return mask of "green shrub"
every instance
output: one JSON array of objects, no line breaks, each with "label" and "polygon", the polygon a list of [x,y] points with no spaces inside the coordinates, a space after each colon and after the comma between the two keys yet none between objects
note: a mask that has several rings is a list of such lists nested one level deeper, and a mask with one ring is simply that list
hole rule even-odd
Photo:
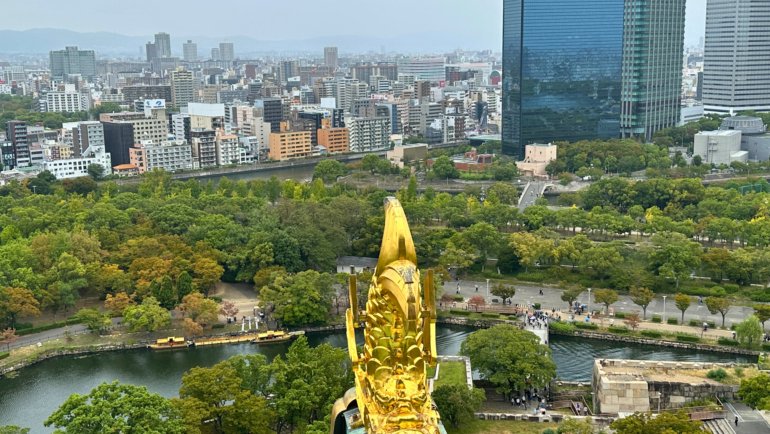
[{"label": "green shrub", "polygon": [[218,296],[209,296],[208,298],[213,300],[217,302],[218,303],[222,303],[222,298]]},{"label": "green shrub", "polygon": [[625,319],[626,317],[626,313],[622,312],[617,312],[613,315],[617,318],[620,319]]},{"label": "green shrub", "polygon": [[735,347],[739,346],[739,342],[736,340],[728,338],[722,337],[720,337],[717,341],[719,345],[721,345]]},{"label": "green shrub", "polygon": [[692,320],[689,320],[688,325],[693,327],[697,327],[701,326],[701,324],[698,320],[694,319],[690,319]]},{"label": "green shrub", "polygon": [[485,318],[493,318],[498,319],[500,318],[500,314],[496,313],[488,312],[485,312],[481,313],[481,316]]},{"label": "green shrub", "polygon": [[25,329],[33,328],[33,324],[31,323],[17,323],[15,327],[16,330],[19,331]]},{"label": "green shrub", "polygon": [[212,329],[223,329],[225,326],[225,324],[219,323],[212,325]]},{"label": "green shrub", "polygon": [[716,328],[716,324],[715,321],[707,321],[708,326],[713,329],[714,328]]},{"label": "green shrub", "polygon": [[682,342],[693,342],[691,343],[699,342],[700,338],[697,336],[685,334],[677,334],[676,336],[676,340]]},{"label": "green shrub", "polygon": [[465,316],[469,316],[471,315],[471,311],[461,310],[452,309],[451,308],[450,313],[454,315]]},{"label": "green shrub", "polygon": [[740,290],[740,286],[738,284],[730,283],[725,283],[722,285],[724,289],[728,294],[732,294],[737,292]]},{"label": "green shrub", "polygon": [[3,352],[1,353],[0,354],[0,360],[4,359],[10,356],[10,353],[8,352]]},{"label": "green shrub", "polygon": [[705,297],[710,296],[723,297],[727,295],[727,291],[723,288],[718,286],[715,286],[710,288],[698,287],[681,287],[680,292],[688,295],[697,296],[701,296]]},{"label": "green shrub", "polygon": [[462,302],[464,301],[464,297],[461,295],[455,295],[452,297],[453,301],[458,302]]},{"label": "green shrub", "polygon": [[575,322],[574,325],[577,328],[582,329],[593,330],[597,330],[599,326],[593,323],[579,322]]},{"label": "green shrub", "polygon": [[661,317],[657,315],[653,315],[652,319],[650,320],[654,323],[660,323],[662,322],[662,318]]},{"label": "green shrub", "polygon": [[765,343],[761,345],[762,350],[770,352],[770,343]]},{"label": "green shrub", "polygon": [[534,302],[533,307],[536,310],[540,310],[541,306],[541,304],[539,303],[535,303]]},{"label": "green shrub", "polygon": [[707,378],[717,381],[722,381],[726,379],[728,375],[726,371],[721,368],[717,368],[719,369],[715,369],[708,371],[707,375]]},{"label": "green shrub", "polygon": [[541,434],[556,434],[559,432],[551,428],[546,428],[548,429],[543,430]]},{"label": "green shrub", "polygon": [[676,325],[678,324],[678,320],[675,318],[668,318],[667,321],[668,324],[672,325]]},{"label": "green shrub", "polygon": [[621,334],[627,334],[631,331],[626,327],[622,326],[611,326],[607,329],[612,333]]},{"label": "green shrub", "polygon": [[32,334],[63,327],[80,323],[82,320],[71,318],[65,321],[56,322],[37,327],[30,328],[17,331],[17,335],[21,336],[26,335]]},{"label": "green shrub", "polygon": [[639,333],[643,336],[651,338],[660,338],[662,337],[662,333],[652,330],[644,330]]},{"label": "green shrub", "polygon": [[744,376],[744,369],[741,367],[735,367],[734,369],[734,373],[736,377],[741,378]]},{"label": "green shrub", "polygon": [[558,322],[554,321],[554,322],[549,323],[549,329],[556,332],[569,333],[573,333],[576,327],[572,324],[564,322]]}]

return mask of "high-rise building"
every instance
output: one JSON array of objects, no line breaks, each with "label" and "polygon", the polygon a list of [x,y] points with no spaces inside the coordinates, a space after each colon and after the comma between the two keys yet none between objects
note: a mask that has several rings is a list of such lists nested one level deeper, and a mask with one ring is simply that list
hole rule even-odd
[{"label": "high-rise building", "polygon": [[194,62],[198,60],[198,49],[197,44],[189,40],[183,44],[183,57],[184,61],[189,62]]},{"label": "high-rise building", "polygon": [[234,44],[230,42],[223,42],[219,44],[219,48],[220,60],[224,62],[231,62],[235,60]]},{"label": "high-rise building", "polygon": [[[76,127],[72,129],[73,147],[73,152],[74,156],[79,157],[83,155],[88,155],[95,151],[96,148],[105,148],[105,140],[103,124],[98,121],[79,122]],[[92,148],[90,152],[88,148]]]},{"label": "high-rise building", "polygon": [[5,169],[16,167],[25,167],[30,165],[30,151],[27,134],[27,124],[23,121],[12,120],[7,122],[6,129],[6,136],[7,140],[10,140],[12,146],[13,160],[11,167],[5,167]]},{"label": "high-rise building", "polygon": [[171,39],[168,33],[162,32],[155,34],[155,47],[157,51],[157,58],[167,58],[171,57]]},{"label": "high-rise building", "polygon": [[338,47],[324,47],[324,65],[335,70],[338,66]]},{"label": "high-rise building", "polygon": [[365,118],[359,117],[355,118],[346,119],[346,125],[349,129],[350,147],[350,152],[368,152],[389,149],[390,145],[390,140],[391,126],[390,119],[386,117],[381,117]]},{"label": "high-rise building", "polygon": [[[398,65],[397,70],[398,74],[404,74],[413,76],[418,80],[425,80],[437,83],[446,79],[445,60],[444,58],[425,58],[423,59],[409,59]],[[519,2],[524,0],[515,0]]]},{"label": "high-rise building", "polygon": [[526,144],[616,138],[621,136],[621,107],[622,105],[624,134],[647,137],[662,127],[675,125],[678,119],[684,16],[684,0],[591,0],[577,2],[573,0],[504,0],[502,129],[503,153],[523,158]]},{"label": "high-rise building", "polygon": [[191,71],[181,69],[171,72],[171,85],[173,106],[182,107],[194,101],[194,96],[193,75]]},{"label": "high-rise building", "polygon": [[146,54],[146,58],[147,62],[152,62],[158,58],[158,52],[156,44],[153,42],[147,42],[145,46]]},{"label": "high-rise building", "polygon": [[706,112],[727,113],[732,114],[747,110],[770,111],[770,49],[770,0],[707,0],[703,81],[703,102]]},{"label": "high-rise building", "polygon": [[219,48],[217,47],[215,47],[211,49],[211,60],[214,61],[220,61],[221,59],[221,53]]},{"label": "high-rise building", "polygon": [[649,142],[656,131],[678,125],[681,113],[682,55],[684,48],[685,10],[686,0],[626,0],[624,22],[621,109],[621,133],[623,137],[639,137]]},{"label": "high-rise building", "polygon": [[271,125],[271,132],[276,133],[280,132],[280,126],[281,122],[284,118],[283,113],[283,101],[279,98],[265,98],[254,101],[254,107],[261,110],[261,116],[263,120]]},{"label": "high-rise building", "polygon": [[85,78],[92,79],[96,74],[95,52],[92,50],[80,50],[76,46],[72,47],[66,47],[65,50],[53,51],[49,52],[51,75],[54,80],[62,80],[69,75],[81,75]]}]

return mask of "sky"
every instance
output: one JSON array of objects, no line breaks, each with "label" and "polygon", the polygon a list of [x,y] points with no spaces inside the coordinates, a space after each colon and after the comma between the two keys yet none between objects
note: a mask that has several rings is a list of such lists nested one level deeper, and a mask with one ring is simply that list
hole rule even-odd
[{"label": "sky", "polygon": [[[295,0],[288,2],[269,0],[254,0],[218,3],[210,0],[132,0],[128,2],[119,2],[99,0],[70,0],[61,3],[48,0],[2,0],[3,20],[0,28],[4,30],[25,30],[33,28],[59,28],[83,32],[105,31],[134,36],[149,36],[160,31],[171,33],[173,38],[189,36],[222,37],[244,35],[260,40],[296,40],[349,36],[380,38],[395,37],[402,38],[412,35],[446,41],[457,39],[457,47],[473,45],[477,48],[489,48],[499,52],[501,43],[501,28],[502,0],[325,0]],[[686,46],[697,44],[705,29],[705,0],[687,0],[687,27],[685,39]],[[223,10],[214,10],[218,6],[223,6]]]}]

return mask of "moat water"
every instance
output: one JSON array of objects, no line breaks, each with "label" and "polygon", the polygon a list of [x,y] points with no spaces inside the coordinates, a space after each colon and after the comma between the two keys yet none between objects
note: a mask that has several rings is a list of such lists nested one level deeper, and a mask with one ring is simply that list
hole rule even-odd
[{"label": "moat water", "polygon": [[[102,353],[86,356],[51,359],[23,369],[14,378],[0,378],[0,426],[12,424],[31,428],[32,434],[53,432],[42,423],[72,393],[85,394],[100,383],[115,381],[145,386],[151,391],[167,397],[177,396],[183,372],[195,366],[211,366],[234,355],[260,353],[272,358],[286,351],[288,344],[265,346],[242,344],[207,347],[186,350],[155,352],[144,349]],[[731,362],[756,362],[755,358],[722,353],[702,352],[681,349],[556,336],[552,336],[550,344],[561,380],[590,382],[593,358],[620,358],[648,360]],[[437,332],[437,346],[440,355],[458,355],[462,343],[473,330],[465,327],[441,326]],[[327,343],[340,348],[346,345],[344,333],[308,335],[311,345]]]}]

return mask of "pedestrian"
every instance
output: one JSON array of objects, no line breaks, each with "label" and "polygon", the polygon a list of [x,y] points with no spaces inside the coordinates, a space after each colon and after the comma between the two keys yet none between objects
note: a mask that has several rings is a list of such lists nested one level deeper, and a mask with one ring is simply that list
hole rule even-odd
[{"label": "pedestrian", "polygon": [[539,291],[539,295],[542,295],[540,296],[544,295],[543,291],[541,288]]},{"label": "pedestrian", "polygon": [[738,425],[739,419],[737,415],[736,414],[734,421],[736,428]]},{"label": "pedestrian", "polygon": [[475,292],[478,292],[479,290],[478,284],[476,284],[475,287]]},{"label": "pedestrian", "polygon": [[732,333],[732,337],[735,341],[736,337],[736,333],[734,330]]},{"label": "pedestrian", "polygon": [[516,404],[517,407],[521,405],[520,399],[517,396],[515,400]]}]

